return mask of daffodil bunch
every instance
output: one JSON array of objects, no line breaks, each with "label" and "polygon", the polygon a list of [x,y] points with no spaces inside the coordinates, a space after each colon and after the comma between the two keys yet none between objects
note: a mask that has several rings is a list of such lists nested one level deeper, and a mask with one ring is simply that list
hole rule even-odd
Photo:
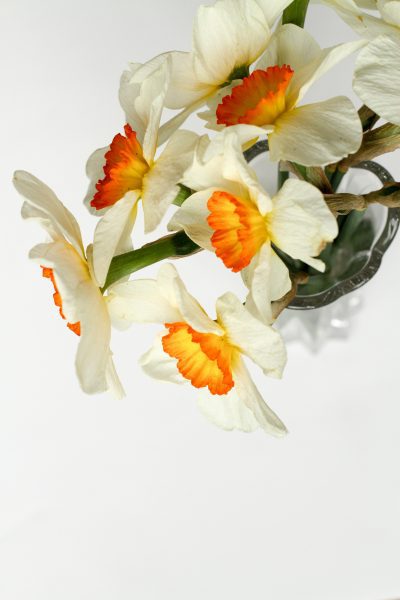
[{"label": "daffodil bunch", "polygon": [[[314,274],[326,270],[322,252],[339,234],[338,216],[366,208],[371,201],[397,207],[400,203],[397,185],[364,197],[334,193],[345,171],[358,162],[400,146],[400,1],[382,0],[356,3],[352,0],[325,0],[362,36],[359,40],[322,49],[303,27],[309,0],[217,0],[213,6],[200,6],[193,27],[193,46],[190,52],[170,51],[141,64],[131,63],[121,78],[119,97],[126,120],[111,141],[90,156],[85,169],[90,181],[84,204],[97,219],[92,242],[85,248],[77,220],[46,185],[25,171],[16,171],[14,183],[23,198],[22,217],[39,221],[49,238],[29,252],[54,287],[54,301],[67,325],[80,338],[76,358],[76,370],[82,389],[89,394],[110,390],[118,397],[125,395],[113,362],[110,344],[112,326],[122,329],[139,322],[157,323],[160,330],[153,345],[140,359],[143,371],[154,378],[198,388],[198,406],[210,420],[225,429],[253,430],[258,427],[280,436],[287,429],[265,402],[252,380],[246,363],[249,359],[268,376],[281,377],[286,361],[285,346],[274,322],[294,297],[298,287]],[[136,276],[139,270],[159,261],[187,257],[203,249],[210,252],[210,259],[242,277],[248,295],[241,299],[228,291],[216,300],[214,314],[209,316],[187,289],[171,262],[162,263],[156,279]],[[365,104],[358,111],[348,97],[340,96],[309,104],[303,100],[313,83],[343,59],[358,51],[353,88]],[[243,154],[261,139],[268,143],[268,160],[276,163],[280,183],[275,195],[268,194]],[[136,214],[143,210],[145,234],[151,234],[162,222],[171,206],[176,206],[165,236],[133,250]],[[210,133],[202,135],[181,128],[188,116],[197,111]],[[389,123],[373,129],[380,116]],[[165,109],[177,111],[166,120]],[[379,10],[376,16],[364,9]]]}]

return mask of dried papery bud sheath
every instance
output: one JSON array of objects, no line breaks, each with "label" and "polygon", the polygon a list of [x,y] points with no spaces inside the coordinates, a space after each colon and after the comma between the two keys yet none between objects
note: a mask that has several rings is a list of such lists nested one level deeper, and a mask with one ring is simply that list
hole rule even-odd
[{"label": "dried papery bud sheath", "polygon": [[328,206],[334,215],[345,215],[354,210],[359,211],[366,210],[370,204],[380,204],[389,208],[400,208],[400,183],[394,182],[388,182],[380,190],[374,191],[364,195],[342,194],[326,194],[324,197]]},{"label": "dried papery bud sheath", "polygon": [[281,170],[290,172],[298,178],[311,184],[318,188],[323,193],[332,193],[332,186],[327,176],[321,167],[306,167],[293,162],[285,161],[281,163]]},{"label": "dried papery bud sheath", "polygon": [[304,284],[308,282],[309,276],[306,272],[299,272],[297,273],[290,273],[290,278],[292,282],[292,287],[287,294],[280,299],[276,301],[272,302],[271,306],[273,319],[276,320],[283,310],[287,308],[297,295],[298,286]]},{"label": "dried papery bud sheath", "polygon": [[387,122],[385,125],[369,131],[364,134],[362,143],[359,149],[356,153],[350,155],[339,162],[338,167],[341,171],[346,171],[351,167],[362,161],[371,160],[383,154],[392,152],[400,148],[400,127]]},{"label": "dried papery bud sheath", "polygon": [[372,110],[368,106],[364,105],[358,110],[359,117],[362,124],[363,130],[365,132],[373,128],[375,124],[376,124],[380,117]]}]

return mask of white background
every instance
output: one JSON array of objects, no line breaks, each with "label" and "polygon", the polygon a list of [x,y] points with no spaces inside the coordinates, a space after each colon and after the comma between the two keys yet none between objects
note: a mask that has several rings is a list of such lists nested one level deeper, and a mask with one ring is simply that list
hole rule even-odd
[{"label": "white background", "polygon": [[[158,328],[145,325],[113,338],[118,368],[127,390],[127,398],[119,403],[108,396],[89,397],[80,392],[73,370],[76,337],[66,329],[51,300],[51,285],[25,257],[30,247],[44,238],[40,230],[19,220],[20,200],[10,184],[13,169],[24,168],[46,181],[81,221],[88,243],[94,223],[80,202],[86,191],[85,160],[94,149],[107,144],[124,123],[117,99],[118,78],[128,61],[144,61],[166,49],[190,49],[191,25],[198,0],[147,1],[128,0],[0,0],[1,114],[1,272],[0,525],[0,600],[222,600],[298,600],[383,600],[400,596],[400,500],[399,295],[399,238],[393,243],[376,278],[362,291],[363,309],[355,318],[348,341],[329,340],[316,356],[298,344],[289,345],[289,363],[282,382],[256,378],[266,399],[287,424],[291,435],[280,441],[259,432],[251,435],[222,432],[206,422],[196,409],[193,389],[149,381],[135,363],[148,347]],[[188,287],[210,309],[214,298],[228,288],[241,292],[240,283],[205,254],[178,263]],[[307,25],[325,47],[355,36],[330,10],[313,5]],[[314,99],[350,92],[352,58],[323,79],[308,97]],[[385,158],[384,164],[397,174],[399,154]],[[139,224],[136,246],[142,242]]]}]

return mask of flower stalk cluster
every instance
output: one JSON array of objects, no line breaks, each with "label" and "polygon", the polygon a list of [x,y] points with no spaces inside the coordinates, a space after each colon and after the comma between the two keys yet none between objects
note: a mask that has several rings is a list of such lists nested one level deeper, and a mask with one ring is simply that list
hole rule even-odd
[{"label": "flower stalk cluster", "polygon": [[[360,36],[357,40],[322,49],[304,27],[309,0],[217,0],[212,6],[200,6],[194,21],[192,51],[168,51],[143,64],[131,63],[122,75],[118,97],[126,118],[119,130],[89,157],[86,167],[89,183],[84,202],[96,222],[90,245],[84,246],[78,222],[50,188],[29,173],[17,171],[13,182],[24,199],[22,218],[38,220],[49,237],[29,252],[54,286],[54,301],[67,325],[79,338],[75,367],[81,387],[87,394],[110,390],[117,396],[124,396],[111,349],[111,328],[125,329],[137,323],[157,323],[160,329],[152,347],[139,359],[144,372],[156,379],[191,386],[197,390],[199,408],[208,419],[224,429],[250,431],[259,427],[274,435],[286,434],[286,427],[261,396],[246,366],[249,360],[267,376],[281,377],[286,363],[285,346],[276,324],[282,311],[291,303],[300,287],[325,271],[335,259],[335,245],[356,225],[357,215],[375,202],[387,207],[400,207],[400,183],[389,183],[365,196],[338,192],[338,186],[350,167],[400,147],[400,27],[398,1],[378,2],[380,14],[365,13],[362,3],[351,0],[325,0]],[[245,299],[228,292],[215,300],[215,313],[209,316],[192,295],[169,260],[182,259],[204,249],[219,266],[240,276],[247,290]],[[363,104],[358,110],[349,98],[340,95],[309,104],[304,100],[313,83],[354,52],[357,56],[353,88]],[[268,193],[244,155],[260,139],[266,144],[266,159],[276,165],[278,185],[275,194]],[[167,235],[134,249],[138,211],[143,212],[144,232],[149,235],[165,221]],[[204,121],[207,133],[199,135],[182,127],[189,116],[195,113]],[[137,272],[162,261],[156,278],[139,277]],[[176,112],[168,121],[165,117],[165,108]],[[381,117],[386,123],[376,126]]]}]

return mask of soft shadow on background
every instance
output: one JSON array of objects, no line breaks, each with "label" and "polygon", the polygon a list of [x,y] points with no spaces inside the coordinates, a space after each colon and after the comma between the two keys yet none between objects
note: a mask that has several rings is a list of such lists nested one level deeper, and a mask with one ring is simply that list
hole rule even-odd
[{"label": "soft shadow on background", "polygon": [[[364,307],[354,319],[349,341],[332,340],[315,356],[296,343],[289,346],[289,362],[283,381],[256,379],[266,399],[287,424],[291,435],[279,441],[262,434],[224,433],[206,422],[196,410],[194,391],[148,380],[136,365],[137,358],[147,349],[157,328],[137,325],[128,335],[114,337],[113,347],[128,396],[120,403],[107,396],[83,396],[74,377],[73,362],[76,341],[56,314],[48,282],[42,279],[38,267],[26,260],[29,247],[43,239],[41,230],[19,220],[20,200],[10,183],[14,168],[27,169],[48,183],[81,221],[88,244],[94,223],[80,202],[86,192],[85,161],[94,149],[107,144],[124,123],[117,97],[119,75],[129,61],[143,61],[165,50],[190,48],[191,22],[200,1],[153,2],[88,0],[2,0],[0,7],[1,107],[2,295],[2,339],[0,425],[0,599],[4,600],[158,600],[162,598],[177,600],[243,600],[382,600],[399,596],[400,480],[400,409],[398,379],[400,324],[399,237],[388,251],[379,274],[359,294]],[[228,289],[243,294],[240,278],[224,272],[211,255],[202,253],[177,265],[190,290],[210,309],[216,296]],[[314,5],[306,24],[323,46],[330,46],[355,36],[330,10]],[[310,100],[351,93],[351,58],[324,77],[308,96]],[[384,165],[399,179],[399,153],[385,157]],[[135,245],[143,242],[139,221]],[[199,129],[201,123],[193,117],[189,124]]]}]

